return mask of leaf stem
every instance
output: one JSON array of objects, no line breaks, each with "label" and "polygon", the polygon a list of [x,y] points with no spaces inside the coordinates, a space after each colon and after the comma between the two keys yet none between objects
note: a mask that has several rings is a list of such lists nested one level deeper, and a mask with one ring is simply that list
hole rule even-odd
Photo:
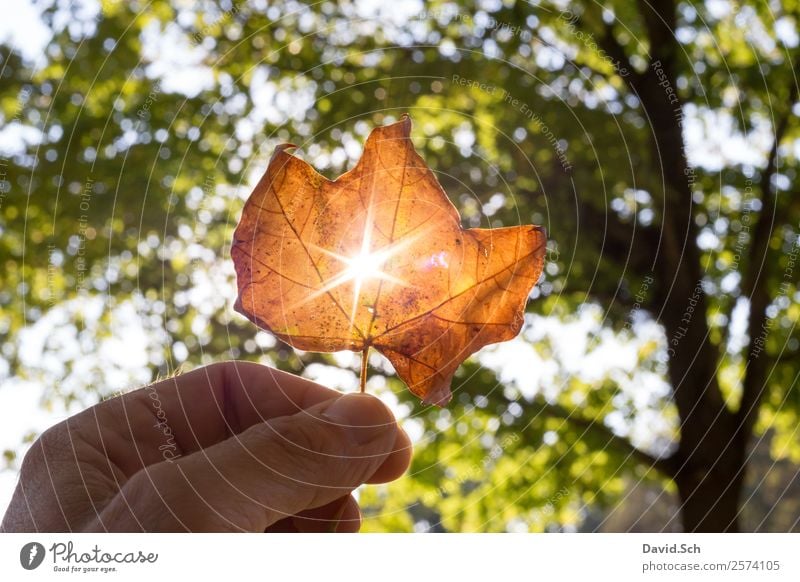
[{"label": "leaf stem", "polygon": [[365,392],[367,377],[368,358],[370,346],[366,346],[362,352],[361,364],[360,379],[360,392],[363,393]]}]

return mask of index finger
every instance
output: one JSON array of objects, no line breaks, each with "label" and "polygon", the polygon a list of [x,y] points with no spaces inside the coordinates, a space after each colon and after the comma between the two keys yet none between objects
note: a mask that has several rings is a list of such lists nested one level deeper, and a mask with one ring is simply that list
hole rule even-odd
[{"label": "index finger", "polygon": [[341,396],[338,392],[291,374],[250,362],[230,361],[199,368],[185,374],[178,375],[101,403],[67,420],[69,431],[81,435],[84,440],[102,447],[104,454],[128,477],[145,466],[184,455],[215,444],[256,424],[277,417],[295,414],[320,402]]}]

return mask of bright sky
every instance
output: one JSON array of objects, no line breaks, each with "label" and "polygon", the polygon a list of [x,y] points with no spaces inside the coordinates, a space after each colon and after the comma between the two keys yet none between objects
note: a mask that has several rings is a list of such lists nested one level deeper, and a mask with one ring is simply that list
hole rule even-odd
[{"label": "bright sky", "polygon": [[[668,388],[657,374],[635,370],[637,350],[647,342],[660,339],[660,330],[652,323],[636,322],[633,340],[615,335],[602,327],[603,312],[596,308],[585,308],[571,322],[528,316],[525,329],[518,339],[485,349],[478,358],[484,365],[496,371],[500,380],[528,399],[537,393],[554,394],[571,374],[591,382],[611,369],[621,384],[625,397],[638,414],[632,426],[619,414],[610,416],[608,422],[618,433],[630,435],[634,442],[655,449],[665,446],[672,428],[658,412],[659,403]],[[79,368],[65,387],[80,377],[82,365],[86,374],[101,367],[104,375],[100,380],[108,393],[140,384],[149,377],[148,362],[158,357],[159,334],[156,327],[140,314],[148,310],[140,297],[122,303],[115,311],[113,337],[98,351],[82,348],[79,334],[100,330],[101,299],[58,306],[30,327],[19,338],[19,349],[23,361],[37,362],[49,372],[40,380],[13,379],[0,387],[0,410],[6,411],[0,424],[0,449],[18,449],[23,435],[39,432],[92,402],[77,402],[69,408],[56,404],[51,410],[41,407],[42,381],[56,381],[62,373],[61,357],[79,362]],[[762,165],[770,134],[769,123],[759,124],[751,136],[734,136],[732,119],[695,107],[686,107],[685,132],[690,162],[715,170],[732,163]],[[165,77],[164,90],[192,93],[214,82],[210,74],[200,64],[203,50],[185,43],[170,28],[162,38],[156,29],[148,29],[147,55],[153,62],[148,74]],[[13,10],[5,10],[0,21],[0,40],[17,48],[28,59],[35,62],[48,41],[48,30],[40,21],[29,0],[17,0]],[[237,131],[250,133],[265,120],[274,122],[304,114],[313,99],[301,90],[291,99],[281,81],[270,81],[255,74],[253,92],[262,104],[251,124],[243,122]],[[359,359],[353,354],[344,353],[335,356],[340,367],[309,365],[305,375],[325,385],[351,391],[357,387],[356,367]],[[209,306],[218,300],[230,306],[234,292],[230,274],[212,270],[196,272],[195,297],[186,300]],[[362,0],[357,9],[361,17],[379,16],[398,25],[421,9],[421,2],[384,2],[380,0]],[[382,378],[375,377],[369,386],[394,408],[415,440],[422,437],[422,423],[407,418],[409,413],[383,385]],[[0,130],[0,151],[8,153],[20,148],[20,140],[27,137],[17,128],[7,126]],[[6,506],[17,478],[13,472],[0,470],[0,511]],[[545,360],[532,343],[547,339],[553,344],[554,356]],[[87,324],[81,332],[68,323],[70,313],[81,311]],[[360,152],[360,147],[344,148],[341,153],[354,160]],[[90,16],[97,13],[97,4],[88,0],[84,14]],[[228,293],[216,293],[222,283],[229,286]],[[787,37],[797,38],[793,29],[784,32]],[[176,346],[176,357],[187,348]]]}]

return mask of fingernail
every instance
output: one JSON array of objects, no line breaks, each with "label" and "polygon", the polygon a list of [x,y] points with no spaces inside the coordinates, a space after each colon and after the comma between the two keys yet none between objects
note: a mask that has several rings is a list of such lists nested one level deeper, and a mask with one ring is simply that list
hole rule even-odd
[{"label": "fingernail", "polygon": [[343,428],[354,443],[361,445],[365,445],[381,439],[387,439],[386,434],[394,429],[395,424],[388,410],[377,398],[363,394],[349,394],[339,398],[322,413],[325,418],[334,424]]}]

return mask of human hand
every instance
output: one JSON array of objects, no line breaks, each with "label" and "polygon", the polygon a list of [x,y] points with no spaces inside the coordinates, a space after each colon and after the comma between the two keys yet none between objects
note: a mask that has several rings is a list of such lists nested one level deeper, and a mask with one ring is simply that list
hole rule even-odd
[{"label": "human hand", "polygon": [[7,532],[38,531],[358,531],[361,515],[351,492],[362,483],[383,483],[397,478],[409,467],[411,442],[379,399],[365,394],[343,395],[293,375],[248,362],[224,362],[195,370],[100,403],[48,429],[34,444],[23,461],[19,482],[0,529]]}]

